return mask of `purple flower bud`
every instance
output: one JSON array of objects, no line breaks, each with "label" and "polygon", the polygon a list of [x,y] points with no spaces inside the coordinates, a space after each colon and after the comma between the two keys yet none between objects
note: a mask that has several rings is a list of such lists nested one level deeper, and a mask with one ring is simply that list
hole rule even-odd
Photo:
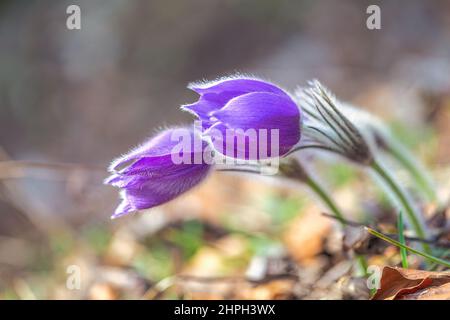
[{"label": "purple flower bud", "polygon": [[212,82],[192,84],[188,87],[201,95],[196,103],[182,106],[182,109],[191,112],[201,120],[205,135],[210,136],[215,148],[221,153],[234,158],[257,160],[285,155],[299,142],[301,134],[301,114],[300,109],[290,96],[280,88],[270,83],[258,79],[235,77]]},{"label": "purple flower bud", "polygon": [[122,201],[111,218],[116,218],[131,212],[157,206],[173,199],[197,185],[206,177],[212,167],[203,160],[203,153],[207,145],[194,130],[186,128],[171,128],[160,133],[129,153],[113,161],[109,168],[112,175],[105,180],[105,184],[109,184],[121,189]]}]

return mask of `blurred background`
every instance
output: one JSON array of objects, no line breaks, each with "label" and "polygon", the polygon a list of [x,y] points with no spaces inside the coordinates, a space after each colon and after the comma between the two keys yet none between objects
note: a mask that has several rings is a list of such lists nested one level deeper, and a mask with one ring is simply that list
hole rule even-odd
[{"label": "blurred background", "polygon": [[[78,1],[0,1],[0,189],[0,298],[7,299],[217,298],[364,298],[369,294],[363,289],[355,294],[336,287],[336,280],[348,274],[352,262],[334,251],[330,232],[334,223],[322,215],[306,190],[257,181],[254,177],[216,173],[202,186],[173,202],[146,212],[112,221],[108,219],[119,201],[117,191],[102,184],[109,162],[164,126],[189,122],[193,117],[179,110],[179,105],[195,101],[196,95],[185,88],[189,82],[241,72],[252,74],[275,82],[291,90],[316,77],[343,99],[365,108],[386,120],[398,136],[430,169],[438,184],[441,198],[448,199],[450,183],[450,2],[435,0],[363,1],[359,0],[283,1],[255,0],[199,1],[94,0]],[[356,171],[339,162],[320,171],[339,204],[357,219],[362,214],[380,214],[387,209],[376,188]],[[381,6],[381,30],[368,30],[366,9],[371,3]],[[66,9],[72,3],[81,7],[81,30],[68,30]],[[66,284],[70,265],[80,266],[82,279],[80,290],[70,290]]]}]

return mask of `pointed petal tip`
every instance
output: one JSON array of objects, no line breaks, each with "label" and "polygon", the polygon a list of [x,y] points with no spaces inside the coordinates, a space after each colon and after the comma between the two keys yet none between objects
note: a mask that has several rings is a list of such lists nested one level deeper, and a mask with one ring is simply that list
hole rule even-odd
[{"label": "pointed petal tip", "polygon": [[199,101],[191,104],[182,105],[180,108],[182,110],[189,113],[195,117],[200,121],[202,122],[201,127],[205,128],[210,126],[210,118],[209,113],[214,112],[216,107],[217,106],[211,105],[207,103]]},{"label": "pointed petal tip", "polygon": [[187,85],[187,88],[193,91],[198,93],[197,90],[202,90],[200,89],[204,86],[204,82],[203,82],[197,81],[199,82],[192,82]]},{"label": "pointed petal tip", "polygon": [[126,192],[125,190],[121,190],[120,195],[122,199],[121,203],[119,204],[113,214],[110,218],[112,219],[116,219],[123,216],[131,213],[137,211],[134,207],[133,208],[127,199]]},{"label": "pointed petal tip", "polygon": [[117,179],[118,175],[112,174],[114,175],[111,175],[103,180],[103,184],[106,185],[110,185],[115,181],[113,180]]},{"label": "pointed petal tip", "polygon": [[118,157],[120,158],[115,159],[111,162],[107,168],[107,171],[111,173],[116,173],[116,170],[115,169],[117,168],[119,159],[122,159],[122,157]]},{"label": "pointed petal tip", "polygon": [[119,173],[120,169],[117,169],[122,166],[126,166],[126,163],[132,161],[130,160],[135,160],[129,155],[133,152],[129,152],[131,153],[125,154],[113,160],[110,164],[107,169],[109,173],[115,174]]},{"label": "pointed petal tip", "polygon": [[129,210],[116,210],[114,214],[112,215],[111,215],[110,219],[113,220],[117,219],[122,217],[133,213],[137,211],[137,210],[129,208],[131,209]]},{"label": "pointed petal tip", "polygon": [[196,116],[198,116],[196,112],[195,111],[195,105],[198,103],[196,102],[197,103],[185,104],[180,106],[180,110],[190,113]]}]

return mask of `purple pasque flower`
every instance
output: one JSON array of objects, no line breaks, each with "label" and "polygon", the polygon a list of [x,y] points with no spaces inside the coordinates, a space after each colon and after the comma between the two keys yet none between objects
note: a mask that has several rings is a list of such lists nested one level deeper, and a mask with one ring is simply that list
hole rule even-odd
[{"label": "purple pasque flower", "polygon": [[203,158],[203,153],[207,146],[206,142],[202,141],[199,133],[190,128],[171,128],[163,131],[148,140],[143,144],[121,157],[113,161],[109,168],[111,175],[105,180],[105,184],[109,184],[121,189],[121,195],[122,201],[111,218],[116,218],[132,212],[157,206],[171,200],[199,184],[209,173],[211,166]]},{"label": "purple pasque flower", "polygon": [[275,85],[265,81],[248,77],[233,77],[221,79],[217,81],[191,84],[188,87],[200,95],[199,100],[192,104],[182,106],[182,109],[191,112],[201,120],[205,135],[210,137],[215,148],[221,153],[230,157],[251,160],[257,160],[285,155],[299,142],[301,135],[301,111],[289,94]]}]

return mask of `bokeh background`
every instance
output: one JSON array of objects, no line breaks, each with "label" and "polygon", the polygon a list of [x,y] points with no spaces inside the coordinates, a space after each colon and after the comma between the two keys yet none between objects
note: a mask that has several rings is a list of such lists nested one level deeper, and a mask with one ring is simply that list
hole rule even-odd
[{"label": "bokeh background", "polygon": [[[117,191],[101,184],[109,162],[164,126],[189,122],[193,117],[179,110],[179,105],[195,101],[196,95],[185,88],[188,82],[241,72],[257,75],[293,89],[311,79],[318,78],[341,98],[361,106],[385,119],[402,140],[431,170],[443,199],[449,195],[450,133],[450,2],[434,0],[363,1],[359,0],[283,1],[255,0],[199,1],[94,0],[78,1],[4,1],[0,2],[0,221],[0,298],[48,298],[52,299],[105,298],[346,298],[367,297],[366,291],[347,293],[335,287],[336,281],[350,269],[348,259],[330,259],[333,243],[327,235],[333,223],[321,215],[315,201],[301,188],[293,188],[229,174],[215,174],[201,187],[169,204],[144,213],[112,221],[108,219],[118,202]],[[356,216],[363,214],[381,214],[385,209],[376,187],[345,165],[338,163],[322,169],[321,173],[341,206]],[[82,30],[66,30],[66,7],[77,3],[81,8]],[[371,4],[381,5],[382,30],[366,29],[366,7]],[[80,290],[69,290],[66,285],[69,265],[81,266],[82,285]],[[175,274],[187,275],[185,279],[172,279]],[[200,275],[211,279],[188,279]]]}]

